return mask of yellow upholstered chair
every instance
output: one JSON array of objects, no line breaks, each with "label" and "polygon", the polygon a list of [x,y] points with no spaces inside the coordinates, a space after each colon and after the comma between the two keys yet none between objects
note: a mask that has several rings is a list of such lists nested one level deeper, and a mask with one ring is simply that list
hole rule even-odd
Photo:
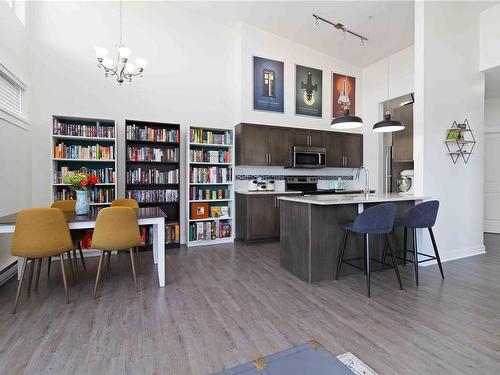
[{"label": "yellow upholstered chair", "polygon": [[[80,256],[82,264],[84,270],[86,270],[86,266],[81,246],[81,242],[87,232],[86,230],[73,230],[70,232],[74,242],[77,246]],[[57,200],[52,203],[51,208],[57,208],[61,209],[65,213],[75,213],[76,200]],[[77,276],[78,272],[76,258],[76,248],[73,252],[73,256],[75,260],[75,270]],[[71,257],[71,252],[69,252],[68,257],[70,260],[71,272],[73,276],[73,263]],[[51,260],[49,257],[48,269],[47,267],[48,276],[50,276],[50,270]]]},{"label": "yellow upholstered chair", "polygon": [[[31,262],[28,290],[31,284],[35,260],[59,255],[61,264],[61,268],[66,298],[66,302],[69,303],[68,290],[65,271],[63,253],[67,252],[73,249],[74,245],[68,228],[66,219],[63,213],[60,209],[50,208],[34,208],[23,210],[18,214],[11,247],[11,255],[24,258],[14,306],[12,312],[14,314],[17,308],[28,261]],[[39,260],[38,271],[39,276],[41,263]]]},{"label": "yellow upholstered chair", "polygon": [[134,209],[138,209],[139,208],[139,204],[138,203],[135,199],[125,198],[123,199],[116,199],[111,202],[111,207],[129,207]]},{"label": "yellow upholstered chair", "polygon": [[138,286],[136,271],[134,248],[140,243],[141,238],[135,210],[129,207],[108,207],[100,210],[97,217],[92,242],[93,249],[101,250],[94,291],[94,299],[97,295],[97,291],[103,270],[103,261],[105,252],[109,254],[113,251],[129,251],[131,260],[134,282],[137,292]]}]

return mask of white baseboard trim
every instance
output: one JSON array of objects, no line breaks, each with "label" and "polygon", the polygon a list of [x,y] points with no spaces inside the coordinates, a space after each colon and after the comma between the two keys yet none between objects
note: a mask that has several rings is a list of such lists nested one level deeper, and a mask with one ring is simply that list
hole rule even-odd
[{"label": "white baseboard trim", "polygon": [[[441,259],[442,263],[458,259],[484,254],[486,253],[485,246],[483,245],[479,245],[471,247],[459,249],[446,252],[440,252]],[[430,262],[420,263],[420,265],[424,266],[428,266],[438,263],[435,261],[428,261]],[[432,251],[428,254],[433,255]],[[420,259],[425,259],[425,256]]]}]

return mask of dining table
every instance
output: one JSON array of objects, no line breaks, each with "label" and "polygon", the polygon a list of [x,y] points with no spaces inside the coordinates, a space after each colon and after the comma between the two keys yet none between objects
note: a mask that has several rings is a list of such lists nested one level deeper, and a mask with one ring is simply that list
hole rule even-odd
[{"label": "dining table", "polygon": [[[141,207],[136,210],[137,220],[139,225],[152,225],[153,229],[153,263],[157,265],[159,286],[164,287],[166,283],[166,267],[165,244],[165,225],[166,215],[159,207]],[[77,215],[73,212],[64,212],[70,230],[94,229],[99,208],[92,208],[88,214],[84,215]],[[18,212],[0,217],[0,233],[14,233],[15,229]],[[25,258],[18,258],[17,264],[18,278]]]}]

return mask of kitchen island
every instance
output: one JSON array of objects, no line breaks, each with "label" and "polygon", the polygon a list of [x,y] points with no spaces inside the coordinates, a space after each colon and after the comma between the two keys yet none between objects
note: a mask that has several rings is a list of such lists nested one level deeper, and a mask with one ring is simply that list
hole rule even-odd
[{"label": "kitchen island", "polygon": [[[427,198],[410,195],[392,194],[370,194],[368,198],[363,195],[322,195],[300,196],[283,196],[279,198],[280,214],[280,265],[307,283],[333,279],[337,265],[340,247],[344,232],[343,224],[354,221],[358,214],[370,207],[381,203],[392,202],[397,205],[397,215],[401,215],[416,202],[422,201]],[[364,255],[363,235],[352,234],[349,239],[346,249],[345,258],[358,258],[363,259]],[[369,242],[371,257],[380,260],[385,243],[381,236],[370,236]],[[395,231],[394,240],[397,252],[402,252],[403,238],[402,231]],[[343,273],[359,272],[355,268],[347,266],[343,268]],[[413,245],[408,241],[408,247]],[[359,265],[363,266],[362,260]]]}]

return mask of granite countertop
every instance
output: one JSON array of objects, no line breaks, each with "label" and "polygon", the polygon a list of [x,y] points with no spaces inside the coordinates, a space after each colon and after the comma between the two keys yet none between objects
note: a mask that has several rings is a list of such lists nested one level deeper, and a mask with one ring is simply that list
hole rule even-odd
[{"label": "granite countertop", "polygon": [[307,204],[322,205],[336,205],[349,204],[372,203],[386,202],[407,201],[425,200],[427,197],[411,195],[402,195],[398,193],[389,193],[385,194],[371,194],[367,200],[364,195],[344,195],[340,194],[324,195],[299,196],[279,197],[280,200]]},{"label": "granite countertop", "polygon": [[254,195],[290,195],[288,194],[295,195],[300,195],[303,193],[300,191],[250,191],[240,190],[242,191],[238,191],[234,192],[237,194]]}]

